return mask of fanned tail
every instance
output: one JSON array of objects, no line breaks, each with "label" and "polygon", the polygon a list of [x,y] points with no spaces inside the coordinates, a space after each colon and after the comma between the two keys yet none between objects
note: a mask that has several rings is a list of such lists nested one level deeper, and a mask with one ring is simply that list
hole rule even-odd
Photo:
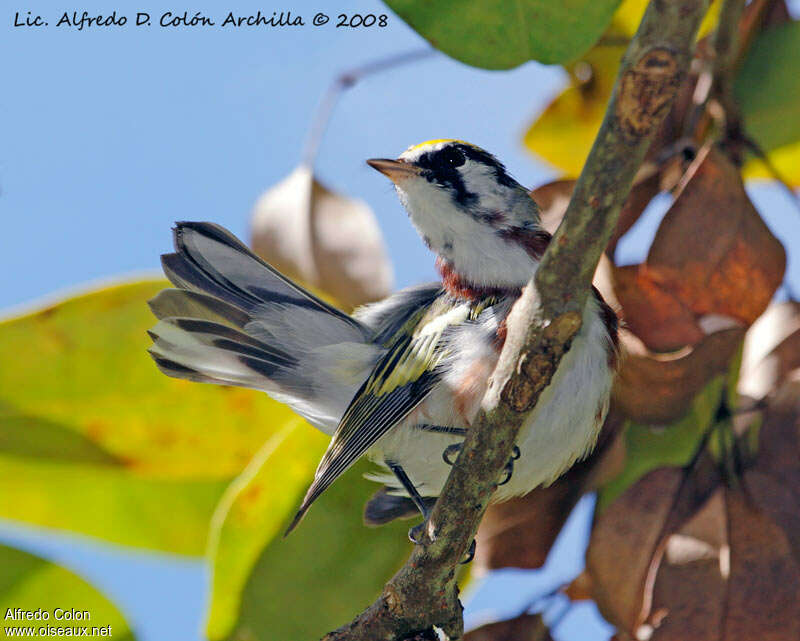
[{"label": "fanned tail", "polygon": [[323,301],[282,275],[255,255],[228,231],[212,223],[180,222],[174,229],[175,252],[161,257],[166,276],[177,288],[164,290],[150,301],[150,307],[159,321],[150,332],[154,342],[149,351],[157,365],[168,376],[195,381],[260,389],[289,406],[325,432],[332,433],[349,401],[369,371],[380,350],[369,341],[370,331],[359,322]]}]

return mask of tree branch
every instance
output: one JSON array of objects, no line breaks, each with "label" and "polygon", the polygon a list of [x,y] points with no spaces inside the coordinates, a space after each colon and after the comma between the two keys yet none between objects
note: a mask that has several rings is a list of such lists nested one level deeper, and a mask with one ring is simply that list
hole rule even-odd
[{"label": "tree branch", "polygon": [[406,563],[387,584],[380,598],[351,623],[327,635],[323,641],[397,641],[422,636],[436,625],[452,640],[462,638],[463,622],[454,572],[472,540],[523,423],[553,375],[560,360],[578,329],[597,263],[609,239],[636,172],[688,68],[698,26],[707,6],[706,0],[652,0],[626,52],[605,118],[572,196],[568,209],[534,276],[509,316],[508,335],[480,413],[465,439],[464,446],[427,523],[426,532]]}]

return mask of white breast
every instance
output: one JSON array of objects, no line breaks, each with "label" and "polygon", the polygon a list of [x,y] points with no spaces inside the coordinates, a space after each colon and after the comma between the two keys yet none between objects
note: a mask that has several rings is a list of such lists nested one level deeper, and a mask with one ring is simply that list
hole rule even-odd
[{"label": "white breast", "polygon": [[[536,408],[520,431],[517,442],[521,455],[514,465],[514,473],[509,483],[499,487],[492,499],[496,501],[527,493],[539,485],[549,484],[593,447],[607,411],[613,373],[608,364],[608,334],[599,314],[598,302],[590,296],[584,315],[582,327],[548,387],[542,393]],[[457,354],[448,373],[424,402],[402,423],[385,435],[370,452],[371,458],[380,463],[386,458],[399,462],[422,496],[435,496],[439,494],[451,469],[442,459],[442,453],[448,445],[459,442],[461,438],[445,434],[434,434],[413,429],[413,424],[426,423],[456,427],[467,427],[478,411],[488,380],[497,362],[498,354],[490,339],[492,321],[479,326],[469,325],[454,345]],[[398,484],[391,473],[381,473],[369,477],[396,489]]]}]

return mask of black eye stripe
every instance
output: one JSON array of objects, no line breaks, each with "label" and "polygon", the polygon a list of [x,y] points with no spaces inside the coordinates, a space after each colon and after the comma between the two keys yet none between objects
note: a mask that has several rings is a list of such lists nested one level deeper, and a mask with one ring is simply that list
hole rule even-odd
[{"label": "black eye stripe", "polygon": [[425,153],[415,162],[418,166],[432,171],[434,175],[429,176],[429,180],[447,183],[452,181],[452,173],[457,173],[456,169],[464,164],[467,159],[486,166],[492,169],[499,183],[508,187],[516,187],[516,182],[507,172],[505,166],[492,155],[482,149],[461,143],[447,145],[439,150]]},{"label": "black eye stripe", "polygon": [[461,167],[465,163],[466,158],[462,151],[455,147],[446,147],[437,154],[437,159],[440,164],[453,168]]},{"label": "black eye stripe", "polygon": [[451,143],[438,150],[424,153],[415,161],[416,165],[423,169],[422,175],[430,182],[437,185],[446,186],[453,190],[453,199],[458,203],[465,206],[478,201],[478,195],[468,191],[461,173],[458,168],[464,165],[467,159],[490,168],[501,185],[508,187],[516,187],[517,183],[507,172],[503,164],[490,154],[482,149],[461,143]]},{"label": "black eye stripe", "polygon": [[432,170],[435,172],[439,171],[446,172],[461,166],[466,162],[466,156],[459,148],[450,146],[434,152],[428,152],[422,155],[415,163],[423,168]]}]

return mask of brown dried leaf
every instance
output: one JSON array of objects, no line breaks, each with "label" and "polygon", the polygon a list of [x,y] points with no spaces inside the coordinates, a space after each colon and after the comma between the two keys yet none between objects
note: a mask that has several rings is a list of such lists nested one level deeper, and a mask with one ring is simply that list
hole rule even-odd
[{"label": "brown dried leaf", "polygon": [[785,533],[763,512],[756,509],[741,492],[729,491],[726,497],[728,514],[730,550],[730,573],[725,615],[721,637],[725,641],[794,641],[800,637],[800,565],[792,556]]},{"label": "brown dried leaf", "polygon": [[745,472],[745,484],[755,503],[769,515],[784,531],[797,561],[800,562],[800,381],[788,381],[774,394],[764,415],[764,420],[759,432],[759,446],[757,459],[753,468]]},{"label": "brown dried leaf", "polygon": [[800,381],[788,381],[771,397],[759,434],[759,448],[756,469],[773,476],[800,494]]},{"label": "brown dried leaf", "polygon": [[301,165],[281,182],[263,194],[255,205],[251,221],[253,249],[263,258],[286,275],[329,294],[338,302],[350,308],[385,297],[390,292],[392,284],[392,270],[381,234],[373,213],[365,203],[345,197],[329,190],[315,179],[310,168]]},{"label": "brown dried leaf", "polygon": [[793,555],[797,563],[800,563],[800,508],[800,494],[797,488],[792,488],[783,484],[775,477],[758,470],[751,470],[745,473],[744,480],[749,493],[760,508],[771,517],[774,521],[784,532]]},{"label": "brown dried leaf", "polygon": [[527,495],[491,505],[487,510],[477,535],[476,568],[489,569],[505,567],[538,568],[544,564],[550,549],[568,516],[581,494],[581,486],[571,483],[576,475],[573,468],[561,479],[549,487],[536,489]]},{"label": "brown dried leaf", "polygon": [[668,519],[683,476],[679,468],[660,468],[648,474],[624,493],[607,509],[596,517],[586,558],[586,567],[592,581],[594,598],[604,617],[611,623],[627,630],[633,630],[637,628],[643,612],[647,578],[653,565],[658,563],[659,549],[664,537],[664,526]]},{"label": "brown dried leaf", "polygon": [[569,179],[561,179],[544,184],[532,190],[530,194],[541,210],[541,222],[545,230],[553,234],[558,227],[566,211],[576,181]]},{"label": "brown dried leaf", "polygon": [[612,393],[622,412],[636,422],[648,424],[667,424],[676,420],[685,414],[692,400],[712,377],[725,371],[744,336],[744,330],[739,327],[715,332],[706,336],[695,346],[673,354],[655,354],[648,351],[630,332],[621,331],[624,358]]},{"label": "brown dried leaf", "polygon": [[660,177],[658,171],[652,170],[650,175],[636,181],[627,200],[621,209],[616,227],[609,242],[607,250],[608,254],[613,257],[619,239],[635,224],[650,202],[660,192]]},{"label": "brown dried leaf", "polygon": [[650,277],[646,265],[631,265],[615,268],[612,273],[615,292],[622,307],[623,318],[628,328],[642,340],[649,349],[659,352],[673,351],[682,347],[698,343],[704,338],[704,333],[697,322],[694,313],[683,304],[677,297],[665,290]]},{"label": "brown dried leaf", "polygon": [[792,556],[786,534],[766,513],[756,508],[743,492],[733,489],[719,489],[692,518],[668,539],[654,583],[651,609],[647,619],[631,632],[636,638],[657,641],[748,641],[754,639],[774,641],[789,641],[800,637],[800,564]]},{"label": "brown dried leaf", "polygon": [[464,641],[553,641],[548,629],[540,614],[524,614],[516,618],[484,625],[469,632],[464,635]]},{"label": "brown dried leaf", "polygon": [[659,567],[654,586],[651,612],[646,622],[639,626],[637,631],[640,638],[652,633],[652,641],[685,641],[689,639],[700,641],[717,641],[719,637],[719,625],[724,613],[726,577],[723,573],[727,559],[727,534],[724,490],[719,489],[686,525],[668,539],[664,557]]},{"label": "brown dried leaf", "polygon": [[605,618],[633,637],[651,611],[653,579],[670,536],[681,528],[707,501],[719,483],[717,469],[709,457],[704,455],[699,458],[688,472],[681,468],[669,467],[659,468],[646,474],[596,517],[587,554],[587,571],[590,576],[594,598]]},{"label": "brown dried leaf", "polygon": [[615,437],[624,419],[612,408],[606,420],[594,453],[587,459],[576,464],[562,477],[548,487],[540,487],[526,495],[489,506],[478,530],[475,564],[477,570],[493,569],[506,567],[529,568],[538,568],[543,565],[553,544],[575,504],[599,474],[614,474],[606,469],[616,460],[619,464],[615,468],[622,469],[617,443],[624,445],[622,440]]},{"label": "brown dried leaf", "polygon": [[766,226],[746,194],[738,170],[726,156],[714,147],[703,148],[687,172],[675,201],[661,223],[647,258],[648,274],[664,288],[673,293],[696,314],[722,314],[750,324],[764,311],[774,292],[782,281],[786,259],[783,247]]},{"label": "brown dried leaf", "polygon": [[594,588],[591,576],[588,572],[583,571],[563,590],[564,594],[572,601],[581,601],[593,599]]}]

